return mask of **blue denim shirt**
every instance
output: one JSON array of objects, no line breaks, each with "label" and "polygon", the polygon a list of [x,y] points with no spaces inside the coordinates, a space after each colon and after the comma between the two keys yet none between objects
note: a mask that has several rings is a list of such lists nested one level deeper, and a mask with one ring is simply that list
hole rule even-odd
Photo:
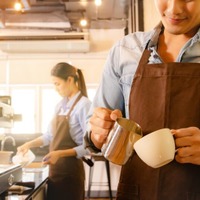
[{"label": "blue denim shirt", "polygon": [[[105,107],[111,109],[118,109],[122,111],[125,117],[129,118],[129,96],[131,88],[133,77],[137,68],[142,54],[148,42],[149,42],[148,48],[152,50],[151,55],[149,59],[149,63],[161,63],[162,61],[157,52],[157,48],[158,38],[162,28],[161,22],[156,28],[151,31],[147,32],[136,32],[128,35],[124,37],[114,45],[110,51],[106,61],[100,85],[98,89],[91,108],[89,114],[88,119],[92,114],[94,107]],[[196,35],[186,43],[179,53],[176,62],[193,62],[200,63],[200,28]]]}]

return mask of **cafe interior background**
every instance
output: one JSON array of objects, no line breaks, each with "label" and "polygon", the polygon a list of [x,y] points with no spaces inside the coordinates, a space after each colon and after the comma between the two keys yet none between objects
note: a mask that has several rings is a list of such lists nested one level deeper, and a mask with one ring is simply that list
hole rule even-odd
[{"label": "cafe interior background", "polygon": [[[7,135],[14,137],[17,145],[13,148],[12,141],[7,141],[4,148],[7,150],[12,150],[16,151],[16,146],[36,137],[45,132],[54,110],[54,107],[60,98],[55,91],[51,81],[50,72],[51,68],[59,62],[68,62],[82,70],[86,81],[89,97],[92,101],[100,81],[105,61],[109,51],[113,44],[125,35],[135,31],[151,30],[158,22],[153,2],[148,0],[104,0],[100,1],[90,0],[9,0],[4,1],[0,0],[0,5],[0,102],[11,104],[11,108],[8,112],[14,113],[14,121],[8,117],[6,120],[0,115],[0,141]],[[104,164],[100,162],[95,165],[93,180],[97,182],[105,182],[107,178]],[[120,171],[120,166],[110,163],[112,192],[116,192]],[[36,160],[41,160],[42,156],[48,151],[48,148],[38,148],[33,150],[36,155]],[[97,186],[92,188],[92,192],[99,196],[101,192],[107,190],[107,186]],[[17,11],[12,7],[16,1],[22,3],[22,7]],[[86,175],[86,191],[87,187],[89,166],[85,165]],[[86,24],[81,27],[80,23],[81,18],[87,20]]]}]

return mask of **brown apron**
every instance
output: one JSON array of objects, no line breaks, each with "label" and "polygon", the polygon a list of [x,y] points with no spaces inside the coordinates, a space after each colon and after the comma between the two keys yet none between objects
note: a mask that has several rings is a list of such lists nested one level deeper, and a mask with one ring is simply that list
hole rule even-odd
[{"label": "brown apron", "polygon": [[[47,195],[47,200],[84,200],[84,185],[85,175],[84,168],[82,160],[75,157],[64,157],[59,159],[55,165],[50,165],[49,177]],[[54,118],[52,122],[53,135],[53,139],[50,147],[50,151],[59,150],[70,149],[78,145],[72,140],[69,131],[69,122],[68,118],[69,118],[71,112],[76,104],[80,99],[82,95],[80,94],[75,101],[67,115],[68,116],[63,116],[59,115]]]},{"label": "brown apron", "polygon": [[[147,64],[150,54],[149,50],[145,50],[140,61],[139,65],[133,80],[130,96],[130,118],[140,124],[143,130],[144,135],[161,128],[167,127],[170,128],[182,128],[192,126],[200,127],[200,63],[173,63]],[[191,164],[181,164],[174,161],[160,168],[155,169],[147,166],[134,152],[132,156],[122,168],[117,196],[117,200],[200,200],[200,166]]]}]

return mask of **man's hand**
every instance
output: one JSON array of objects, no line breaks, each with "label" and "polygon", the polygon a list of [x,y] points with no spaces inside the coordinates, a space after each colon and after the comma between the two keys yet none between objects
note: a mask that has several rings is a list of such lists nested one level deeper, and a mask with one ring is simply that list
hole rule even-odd
[{"label": "man's hand", "polygon": [[180,163],[188,163],[200,165],[200,132],[199,128],[195,127],[188,127],[190,128],[185,128],[174,130],[172,130],[172,132],[175,138],[176,147],[177,149],[177,153],[175,157],[176,161]]},{"label": "man's hand", "polygon": [[109,133],[115,122],[117,118],[122,117],[122,114],[120,110],[112,110],[104,108],[99,107],[95,109],[93,114],[91,118],[90,119],[91,135],[91,139],[95,146],[99,149],[101,149],[102,146],[105,142]]}]

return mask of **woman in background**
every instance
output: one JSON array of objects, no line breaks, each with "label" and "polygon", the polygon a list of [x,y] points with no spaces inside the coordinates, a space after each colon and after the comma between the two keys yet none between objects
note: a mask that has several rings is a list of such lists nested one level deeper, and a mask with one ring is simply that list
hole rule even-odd
[{"label": "woman in background", "polygon": [[51,71],[52,80],[55,86],[56,90],[63,98],[56,106],[55,115],[50,124],[47,132],[40,137],[26,143],[19,147],[18,148],[18,152],[26,153],[30,148],[50,145],[50,152],[43,159],[43,164],[49,164],[50,166],[47,194],[47,200],[84,200],[84,185],[85,175],[83,163],[80,158],[87,154],[86,151],[82,145],[83,139],[83,134],[86,129],[86,119],[87,113],[91,104],[90,100],[87,97],[86,87],[83,75],[80,69],[78,69],[67,63],[58,63]]}]

